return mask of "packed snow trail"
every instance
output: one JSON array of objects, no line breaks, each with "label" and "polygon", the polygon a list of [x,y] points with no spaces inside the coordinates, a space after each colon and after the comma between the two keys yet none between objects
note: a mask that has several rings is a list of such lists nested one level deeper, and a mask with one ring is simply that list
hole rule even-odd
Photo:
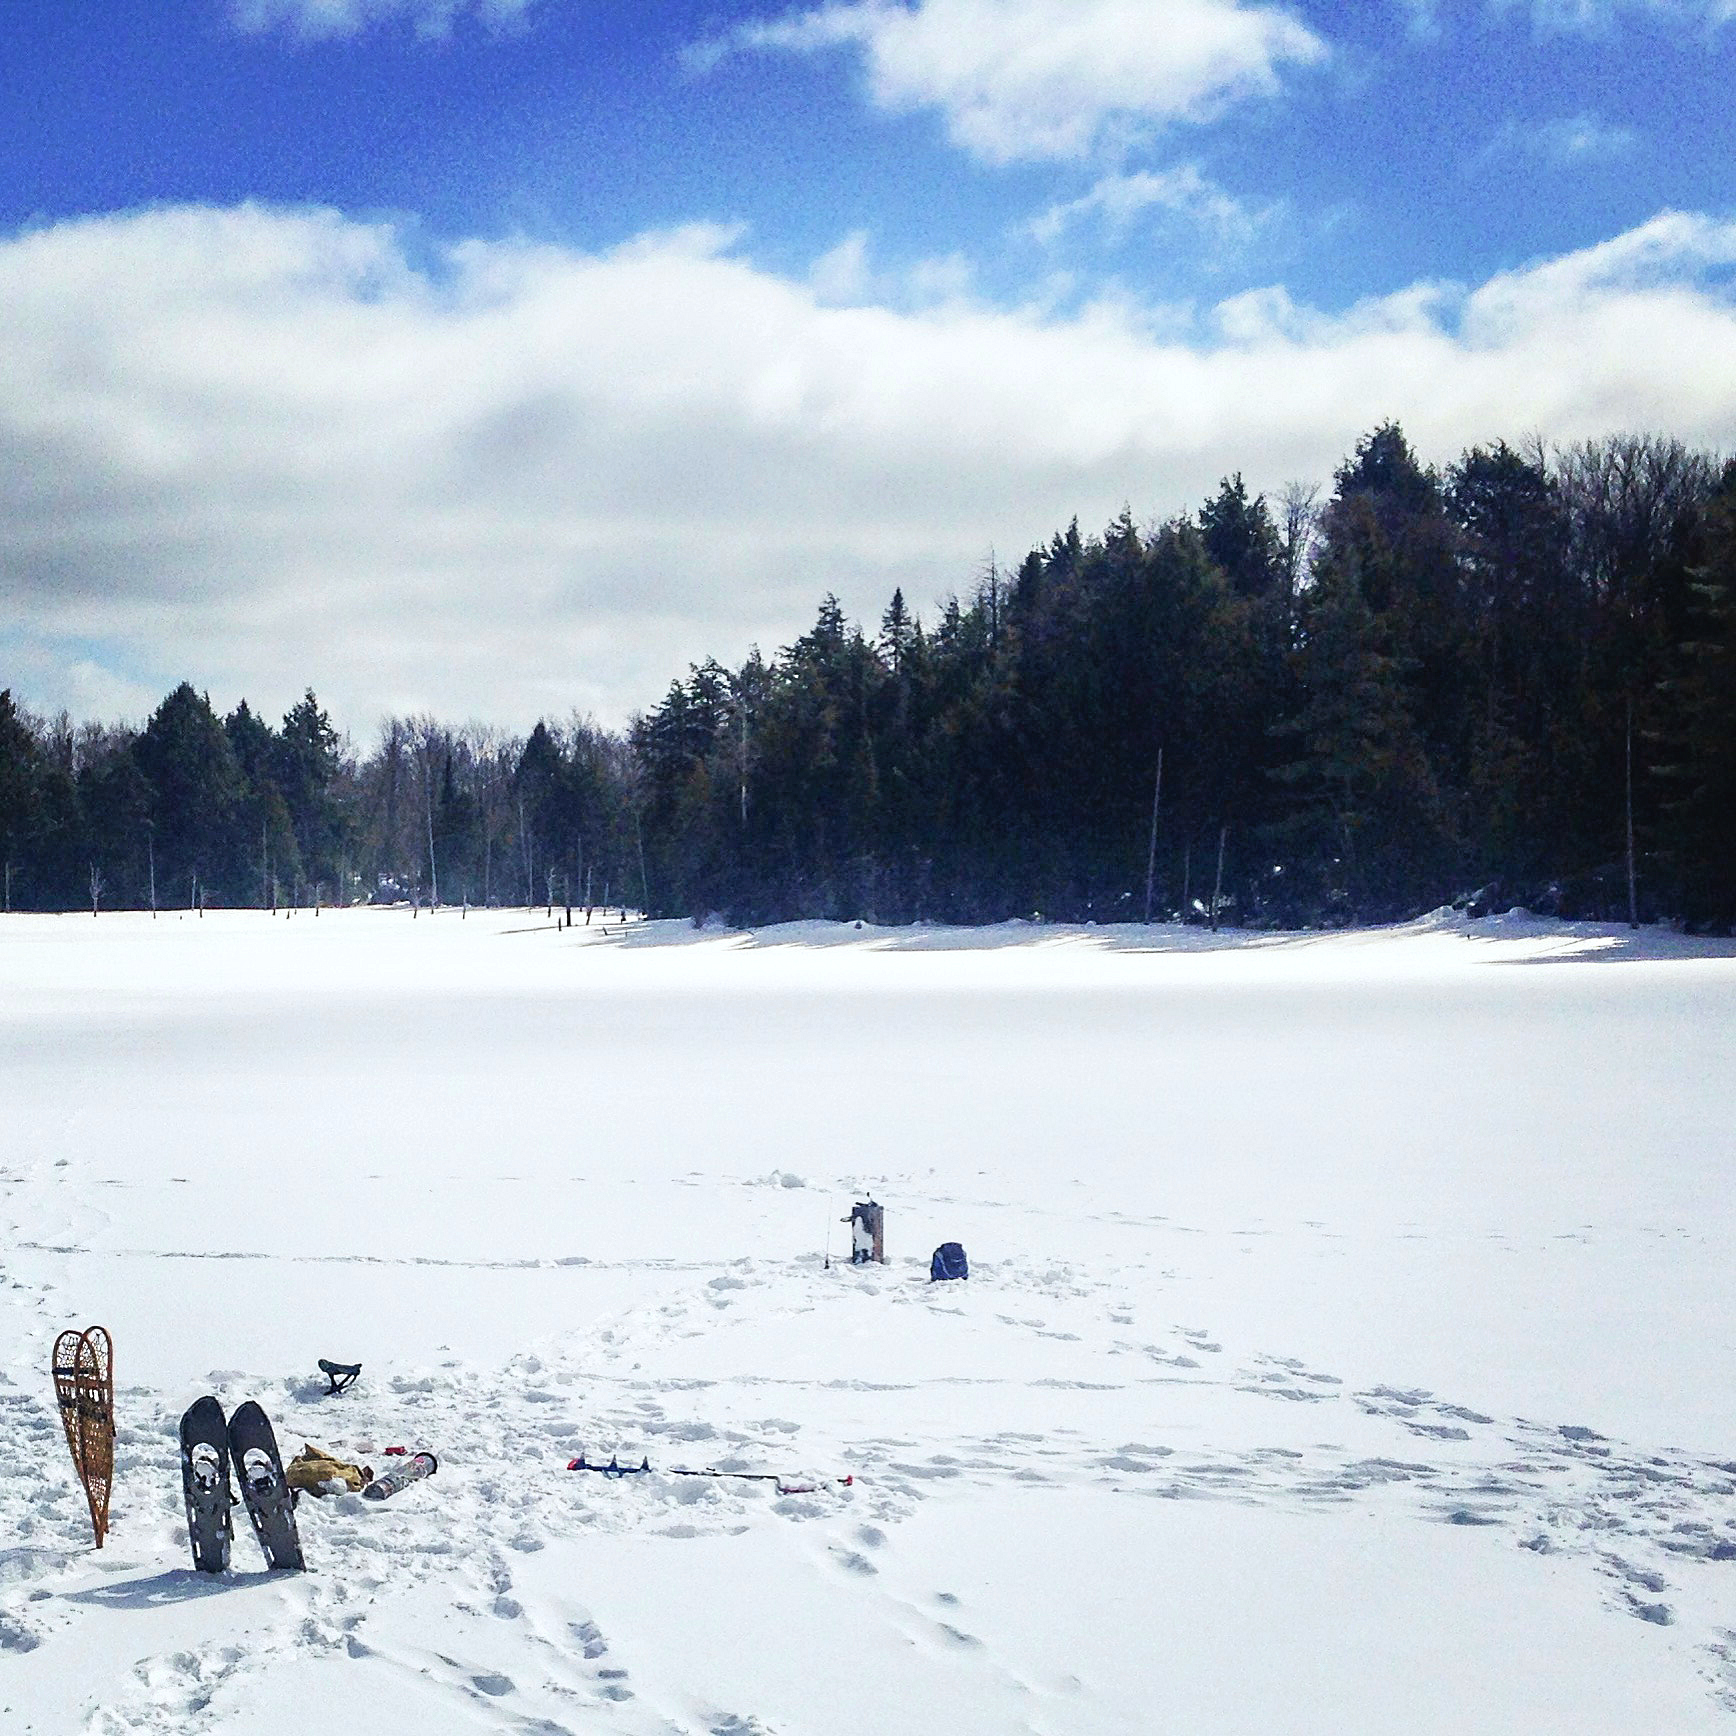
[{"label": "packed snow trail", "polygon": [[[0,926],[0,1059],[12,1112],[0,1152],[0,1718],[26,1732],[294,1731],[341,1717],[371,1729],[774,1736],[944,1720],[958,1731],[1385,1731],[1399,1703],[1409,1730],[1717,1730],[1736,1716],[1736,1415],[1721,1373],[1730,1353],[1731,1096],[1717,1064],[1736,1006],[1736,966],[1715,948],[1518,924],[1206,947],[1191,933],[789,931],[753,942],[659,926],[622,936],[505,935],[508,922],[329,912],[316,928],[245,917]],[[386,1445],[436,1450],[441,1472],[380,1505],[349,1495],[300,1503],[307,1575],[268,1575],[245,1525],[222,1581],[193,1573],[181,1510],[176,1424],[188,1401],[262,1402],[288,1457],[306,1440],[381,1469]],[[45,1375],[54,1332],[99,1320],[117,1334],[115,1529],[96,1553]],[[824,1265],[823,1236],[863,1189],[888,1204],[889,1266]],[[660,1474],[690,1464],[856,1479],[801,1492]],[[955,1237],[970,1251],[969,1281],[929,1285],[930,1248]],[[577,1454],[654,1466],[621,1481],[567,1472]],[[327,1397],[320,1355],[364,1363],[354,1389]]]}]

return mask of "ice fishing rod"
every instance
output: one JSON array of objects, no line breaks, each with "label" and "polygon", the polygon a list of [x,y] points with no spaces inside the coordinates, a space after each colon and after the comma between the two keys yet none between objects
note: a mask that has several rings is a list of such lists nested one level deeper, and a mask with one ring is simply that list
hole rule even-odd
[{"label": "ice fishing rod", "polygon": [[[853,1486],[854,1473],[838,1477],[821,1477],[799,1480],[782,1473],[733,1471],[709,1467],[703,1469],[670,1467],[661,1474],[719,1480],[725,1479],[772,1482],[780,1494],[816,1492],[822,1485]],[[620,1465],[615,1454],[607,1465],[590,1463],[582,1453],[567,1464],[567,1470],[594,1473],[613,1478],[654,1474],[647,1457],[643,1457],[640,1466]]]},{"label": "ice fishing rod", "polygon": [[779,1493],[812,1492],[823,1485],[852,1486],[854,1482],[853,1473],[837,1477],[817,1477],[801,1482],[793,1481],[781,1473],[763,1473],[741,1472],[713,1469],[687,1469],[672,1466],[666,1474],[689,1477],[775,1482]]}]

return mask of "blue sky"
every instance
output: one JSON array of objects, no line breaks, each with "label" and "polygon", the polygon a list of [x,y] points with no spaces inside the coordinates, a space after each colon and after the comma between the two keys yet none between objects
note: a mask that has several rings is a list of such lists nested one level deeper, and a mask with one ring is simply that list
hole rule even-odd
[{"label": "blue sky", "polygon": [[[1211,296],[1275,280],[1326,310],[1430,276],[1469,280],[1602,240],[1667,208],[1727,209],[1736,154],[1736,16],[1720,26],[1713,8],[1451,4],[1424,12],[1395,0],[1287,9],[1324,47],[1319,61],[1283,66],[1279,89],[1229,103],[1210,121],[1159,124],[1074,154],[995,162],[950,141],[942,107],[887,108],[872,100],[859,47],[738,50],[707,72],[694,50],[801,8],[614,0],[541,0],[507,13],[356,6],[350,17],[285,3],[248,29],[245,10],[220,0],[115,0],[94,10],[21,0],[1,48],[8,99],[0,117],[0,222],[9,227],[163,202],[307,202],[408,221],[434,240],[516,236],[598,248],[650,229],[703,220],[747,224],[746,250],[767,265],[797,270],[856,230],[890,269],[958,252],[993,297],[1041,294],[1057,269],[1160,296]],[[1082,198],[1107,175],[1195,170],[1251,218],[1251,234],[1155,204],[1121,225],[1079,218],[1060,246],[1039,244],[1027,226],[1049,207]],[[1154,0],[1144,10],[1161,31],[1166,6]]]},{"label": "blue sky", "polygon": [[273,708],[313,682],[358,730],[389,706],[523,720],[576,704],[618,722],[691,659],[787,638],[828,588],[873,615],[897,582],[922,606],[1066,520],[1178,511],[1234,467],[1261,489],[1325,477],[1359,431],[1392,414],[1442,463],[1468,441],[1662,427],[1710,445],[1736,446],[1735,0],[1388,0],[1280,7],[1223,0],[817,0],[805,5],[532,0],[111,0],[100,9],[18,0],[0,50],[0,433],[19,457],[0,493],[0,676],[33,704],[136,714],[180,676]]}]

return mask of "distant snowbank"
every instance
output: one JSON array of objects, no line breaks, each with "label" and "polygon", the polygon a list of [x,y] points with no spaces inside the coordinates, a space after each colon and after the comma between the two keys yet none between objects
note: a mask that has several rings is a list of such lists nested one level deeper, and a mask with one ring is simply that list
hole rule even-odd
[{"label": "distant snowbank", "polygon": [[274,917],[253,910],[192,913],[0,916],[0,1015],[70,1001],[192,1003],[214,994],[567,994],[633,990],[681,992],[700,981],[796,992],[1123,989],[1436,980],[1497,964],[1634,963],[1695,967],[1736,961],[1736,941],[1685,936],[1667,929],[1556,921],[1522,912],[1475,920],[1448,909],[1389,927],[1285,933],[1165,925],[1010,922],[977,927],[810,921],[739,930],[678,920],[594,922],[569,928],[535,910],[410,912],[404,909],[358,908]]},{"label": "distant snowbank", "polygon": [[1070,946],[1117,953],[1209,953],[1365,947],[1446,935],[1481,942],[1521,942],[1530,954],[1542,949],[1557,955],[1657,959],[1736,957],[1736,939],[1689,936],[1659,925],[1630,930],[1626,925],[1560,921],[1517,908],[1502,915],[1473,919],[1447,906],[1406,923],[1346,929],[1277,931],[1224,928],[1215,932],[1192,924],[1075,924],[1020,920],[977,926],[917,925],[887,926],[859,921],[800,921],[741,930],[666,921],[639,924],[614,936],[629,945],[715,944],[729,940],[740,946],[861,947],[900,952],[953,952]]}]

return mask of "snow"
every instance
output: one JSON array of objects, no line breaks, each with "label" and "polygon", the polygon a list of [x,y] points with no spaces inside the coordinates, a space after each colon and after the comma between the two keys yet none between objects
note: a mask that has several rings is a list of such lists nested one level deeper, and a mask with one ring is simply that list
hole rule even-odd
[{"label": "snow", "polygon": [[[1736,1711],[1736,1188],[1736,947],[1674,934],[1443,914],[1395,929],[1293,937],[1016,924],[974,931],[799,924],[747,935],[670,923],[558,928],[539,912],[0,917],[0,1728],[12,1733],[399,1731],[818,1736],[844,1727],[1002,1732],[1723,1731]],[[307,1576],[267,1577],[245,1533],[222,1581],[190,1571],[174,1450],[179,1412],[202,1392],[266,1405],[287,1457],[307,1441],[380,1467],[388,1444],[436,1450],[440,1473],[380,1505],[347,1494],[300,1504]],[[98,1322],[115,1332],[120,1430],[110,1543],[94,1552],[45,1372],[55,1333]],[[868,1190],[886,1207],[889,1266],[851,1268],[846,1214]],[[669,1474],[709,1465],[817,1480],[814,1492]],[[942,1239],[967,1247],[969,1282],[929,1286],[928,1256]],[[620,1481],[564,1470],[578,1452],[655,1468]],[[364,1363],[355,1389],[328,1399],[318,1357]]]}]

